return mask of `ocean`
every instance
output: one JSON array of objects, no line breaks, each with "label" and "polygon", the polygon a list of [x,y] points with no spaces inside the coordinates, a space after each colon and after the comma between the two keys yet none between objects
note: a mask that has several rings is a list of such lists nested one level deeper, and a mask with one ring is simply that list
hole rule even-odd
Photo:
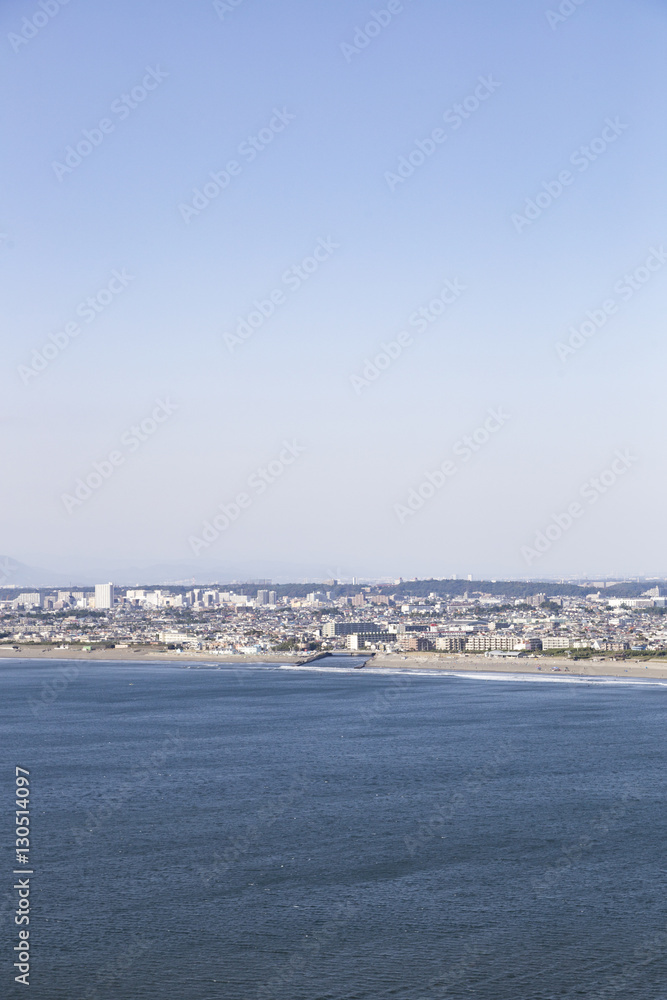
[{"label": "ocean", "polygon": [[20,996],[24,986],[14,982],[18,930],[14,840],[15,766],[30,772],[30,994],[33,1000],[356,1000],[448,998],[490,1000],[667,1000],[667,811],[667,688],[664,684],[507,678],[487,679],[348,669],[354,661],[333,658],[323,670],[262,666],[10,661],[0,663],[0,738],[2,752],[0,928],[3,996]]}]

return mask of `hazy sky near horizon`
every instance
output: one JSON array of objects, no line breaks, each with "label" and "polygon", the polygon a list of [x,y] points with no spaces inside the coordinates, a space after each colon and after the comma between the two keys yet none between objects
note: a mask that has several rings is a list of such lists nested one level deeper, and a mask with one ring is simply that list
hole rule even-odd
[{"label": "hazy sky near horizon", "polygon": [[212,566],[239,576],[523,576],[667,574],[667,540],[664,535],[667,204],[664,191],[667,6],[662,0],[515,0],[402,0],[268,3],[264,0],[90,4],[7,0],[0,9],[3,132],[0,213],[0,280],[3,289],[4,513],[0,550],[24,562],[70,571],[163,563]]}]

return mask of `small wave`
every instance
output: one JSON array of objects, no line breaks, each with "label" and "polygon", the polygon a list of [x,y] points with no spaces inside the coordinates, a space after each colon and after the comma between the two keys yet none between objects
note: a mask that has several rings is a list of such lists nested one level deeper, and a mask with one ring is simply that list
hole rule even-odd
[{"label": "small wave", "polygon": [[631,678],[608,676],[588,676],[584,675],[527,673],[481,672],[392,667],[366,667],[361,669],[304,665],[280,665],[280,669],[307,672],[367,675],[407,675],[417,677],[440,678],[455,678],[459,679],[502,682],[592,684],[603,686],[609,685],[667,687],[667,680]]}]

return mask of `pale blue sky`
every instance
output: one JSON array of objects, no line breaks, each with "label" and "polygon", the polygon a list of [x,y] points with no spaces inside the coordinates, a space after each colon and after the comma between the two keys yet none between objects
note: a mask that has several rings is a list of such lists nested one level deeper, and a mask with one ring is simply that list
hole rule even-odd
[{"label": "pale blue sky", "polygon": [[[243,1],[233,10],[208,2],[84,3],[69,0],[24,44],[13,39],[41,9],[35,0],[6,0],[0,9],[3,132],[0,213],[0,280],[3,286],[4,532],[0,548],[21,561],[67,570],[192,562],[236,575],[299,576],[667,574],[663,521],[666,262],[627,302],[613,286],[667,242],[667,211],[664,193],[667,10],[662,0],[587,0],[552,28],[542,0],[407,0],[362,51],[342,49],[384,4]],[[632,448],[637,461],[550,549],[529,563],[521,552],[621,449]],[[499,405],[512,417],[420,510],[401,521],[395,508]],[[248,484],[249,476],[295,438],[305,451],[196,558],[189,540]],[[35,376],[24,371],[49,338],[77,318],[77,305],[107,286],[115,269],[134,278],[92,322]],[[415,339],[376,381],[356,392],[351,380],[388,340],[411,328]],[[225,190],[186,225],[178,208],[232,159],[241,166]],[[598,333],[562,362],[555,346],[611,297],[619,308]],[[407,325],[411,314],[434,299],[449,278],[467,286],[460,298],[422,334]],[[272,316],[232,353],[223,338],[276,288],[286,293]],[[438,127],[447,138],[404,183],[390,188],[385,175]],[[511,218],[565,169],[573,180],[531,225],[518,232]],[[62,499],[113,450],[124,459],[85,502],[69,511]],[[149,416],[159,396],[179,406],[136,451],[121,442],[126,429]],[[70,174],[52,166],[106,117],[114,127]],[[298,290],[281,277],[314,251],[320,239],[339,244]],[[250,163],[239,145],[275,120],[275,110],[295,116]],[[443,115],[476,91],[480,77],[494,80],[493,91],[458,129]],[[124,118],[115,103],[143,81],[149,67],[160,82]],[[606,132],[608,146],[583,172],[570,157]]]}]

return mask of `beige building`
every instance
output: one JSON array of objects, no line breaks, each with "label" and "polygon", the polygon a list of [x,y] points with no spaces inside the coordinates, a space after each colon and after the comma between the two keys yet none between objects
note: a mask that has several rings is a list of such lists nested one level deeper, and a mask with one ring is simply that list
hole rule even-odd
[{"label": "beige building", "polygon": [[515,649],[522,638],[514,634],[501,632],[495,632],[493,633],[480,633],[473,636],[467,640],[465,648],[466,652],[484,652],[492,650],[511,651]]},{"label": "beige building", "polygon": [[435,647],[437,651],[450,652],[461,652],[465,650],[468,636],[459,636],[451,635],[449,636],[439,636],[436,640]]},{"label": "beige building", "polygon": [[434,651],[436,647],[436,643],[435,636],[430,636],[425,633],[409,632],[403,632],[398,637],[399,645],[402,651]]},{"label": "beige building", "polygon": [[571,644],[571,639],[567,637],[553,636],[547,636],[542,638],[542,646],[543,650],[569,649]]}]

